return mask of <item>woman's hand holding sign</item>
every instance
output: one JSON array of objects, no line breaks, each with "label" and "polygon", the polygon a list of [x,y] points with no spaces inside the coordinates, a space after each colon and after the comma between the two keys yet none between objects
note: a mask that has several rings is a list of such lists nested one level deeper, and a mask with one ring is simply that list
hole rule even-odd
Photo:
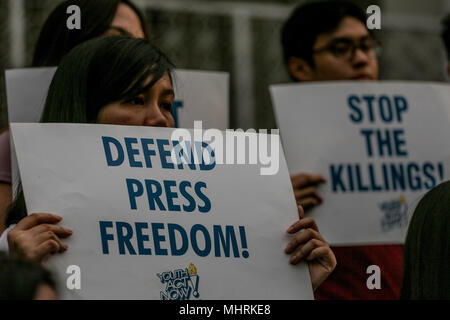
[{"label": "woman's hand holding sign", "polygon": [[63,252],[67,250],[67,246],[61,242],[60,238],[67,238],[72,234],[72,230],[56,225],[63,219],[59,216],[45,213],[33,213],[20,221],[8,234],[8,242],[11,254],[15,254],[29,260],[40,263],[48,256],[52,254]]},{"label": "woman's hand holding sign", "polygon": [[301,205],[298,205],[299,220],[290,226],[287,231],[290,234],[295,234],[294,238],[289,242],[285,250],[286,254],[292,254],[290,261],[292,264],[296,264],[301,261],[306,259],[308,263],[313,288],[314,292],[319,286],[332,272],[335,268],[337,264],[335,256],[328,244],[320,234],[317,226],[313,218],[304,218],[304,211]]}]

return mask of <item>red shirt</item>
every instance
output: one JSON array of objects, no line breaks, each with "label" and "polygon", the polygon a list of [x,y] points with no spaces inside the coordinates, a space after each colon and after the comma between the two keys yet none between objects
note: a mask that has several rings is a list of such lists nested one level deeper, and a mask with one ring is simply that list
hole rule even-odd
[{"label": "red shirt", "polygon": [[[314,297],[318,300],[337,299],[354,300],[358,299],[365,300],[397,300],[399,296],[402,279],[403,257],[403,245],[368,245],[364,246],[345,246],[331,247],[337,259],[337,264],[336,268],[333,272],[321,285],[315,292]],[[381,274],[381,289],[368,289],[366,282],[373,273],[366,273],[367,267],[371,265],[375,265],[379,266]]]}]

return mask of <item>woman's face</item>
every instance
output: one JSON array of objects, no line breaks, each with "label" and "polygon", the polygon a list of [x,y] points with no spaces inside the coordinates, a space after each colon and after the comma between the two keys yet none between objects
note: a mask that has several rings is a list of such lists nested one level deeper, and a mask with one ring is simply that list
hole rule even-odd
[{"label": "woman's face", "polygon": [[[104,124],[129,125],[163,127],[174,127],[175,123],[172,114],[172,107],[174,100],[174,92],[169,74],[166,72],[155,84],[146,91],[128,101],[119,101],[111,103],[101,108],[97,118],[97,123]],[[151,81],[151,77],[148,77],[146,84]]]},{"label": "woman's face", "polygon": [[127,35],[136,38],[144,38],[145,36],[141,22],[138,15],[136,13],[131,7],[123,3],[119,3],[117,10],[109,28],[104,34],[105,36],[112,35]]}]

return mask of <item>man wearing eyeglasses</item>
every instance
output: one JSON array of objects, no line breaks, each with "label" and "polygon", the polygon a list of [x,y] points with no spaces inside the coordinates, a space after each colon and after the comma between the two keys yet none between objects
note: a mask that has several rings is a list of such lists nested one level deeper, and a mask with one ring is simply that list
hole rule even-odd
[{"label": "man wearing eyeglasses", "polygon": [[322,81],[345,80],[378,80],[378,66],[376,56],[378,49],[377,43],[366,27],[365,22],[366,16],[359,8],[350,3],[320,2],[322,3],[311,3],[297,8],[283,27],[282,36],[285,63],[291,78],[295,81]]},{"label": "man wearing eyeglasses", "polygon": [[[309,3],[297,7],[283,26],[281,36],[285,65],[292,80],[298,82],[352,80],[378,80],[377,54],[379,50],[377,42],[366,27],[366,14],[354,4],[347,2],[326,1]],[[401,245],[373,245],[365,246],[332,247],[337,259],[337,267],[330,276],[315,292],[316,299],[398,299],[402,276],[403,250]],[[291,177],[297,203],[302,205],[306,210],[318,205],[324,201],[317,191],[318,186],[326,182],[319,173],[300,173]],[[378,265],[381,270],[381,289],[369,289],[365,283],[370,275],[365,272],[370,265]]]}]

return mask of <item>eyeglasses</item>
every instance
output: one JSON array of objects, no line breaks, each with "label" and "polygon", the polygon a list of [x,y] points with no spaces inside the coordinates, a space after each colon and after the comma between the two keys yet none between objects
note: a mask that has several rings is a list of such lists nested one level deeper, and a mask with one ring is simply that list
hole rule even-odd
[{"label": "eyeglasses", "polygon": [[373,38],[367,37],[359,41],[359,43],[355,43],[353,40],[346,38],[337,38],[333,40],[328,44],[321,48],[314,50],[313,53],[316,54],[322,52],[327,51],[331,53],[337,58],[350,61],[354,59],[355,55],[357,49],[361,50],[369,59],[375,59],[379,55],[381,51],[381,47],[379,43]]}]

